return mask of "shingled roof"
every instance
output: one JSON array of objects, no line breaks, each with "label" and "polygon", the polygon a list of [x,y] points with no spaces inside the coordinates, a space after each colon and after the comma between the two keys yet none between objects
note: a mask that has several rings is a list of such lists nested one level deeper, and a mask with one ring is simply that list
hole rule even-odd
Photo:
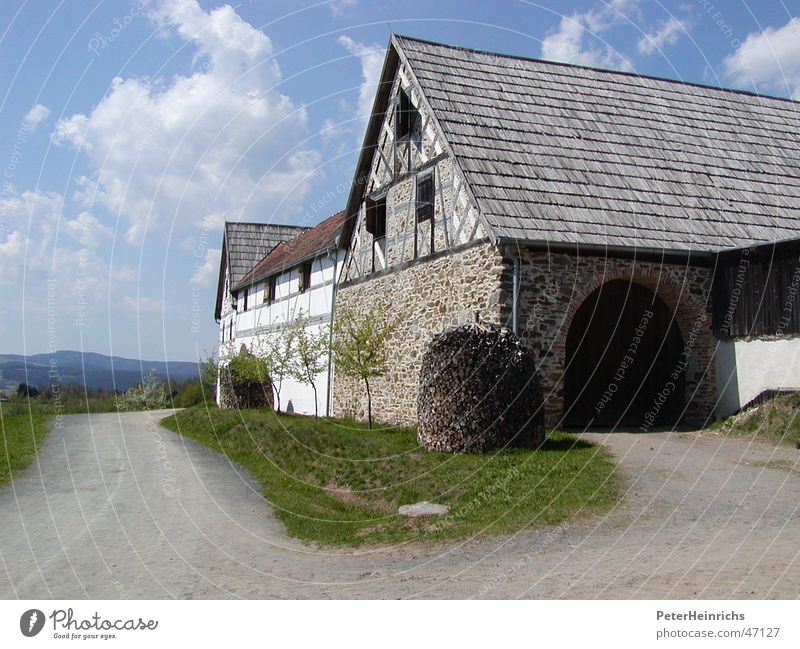
[{"label": "shingled roof", "polygon": [[307,260],[312,259],[337,245],[338,238],[344,218],[344,212],[341,211],[326,219],[314,227],[276,246],[235,285],[236,289],[251,285],[271,275],[285,270]]},{"label": "shingled roof", "polygon": [[220,319],[224,285],[224,268],[228,269],[229,286],[234,287],[241,281],[242,277],[270,251],[280,243],[308,230],[308,227],[260,223],[225,222],[215,312],[215,319]]},{"label": "shingled roof", "polygon": [[710,251],[799,236],[800,232],[800,103],[790,100],[637,75],[470,50],[393,35],[384,69],[383,86],[387,86],[397,62],[405,60],[430,107],[494,240],[637,247],[676,251]]}]

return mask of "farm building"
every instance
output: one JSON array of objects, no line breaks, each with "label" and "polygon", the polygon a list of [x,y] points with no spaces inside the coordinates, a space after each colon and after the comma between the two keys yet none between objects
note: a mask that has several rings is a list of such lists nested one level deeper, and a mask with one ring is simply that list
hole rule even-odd
[{"label": "farm building", "polygon": [[[331,324],[335,277],[340,270],[344,253],[337,247],[343,214],[339,212],[312,228],[263,224],[226,224],[219,280],[217,306],[217,320],[220,324],[220,365],[244,347],[249,351],[258,353],[263,345],[269,345],[278,331],[294,318],[303,317],[309,330],[314,333]],[[283,409],[304,414],[327,414],[329,373],[326,369],[315,380],[316,396],[312,386],[287,378],[282,382],[280,396]],[[218,404],[221,395],[217,389]]]},{"label": "farm building", "polygon": [[[800,104],[788,100],[637,75],[475,51],[392,35],[346,210],[341,242],[347,254],[337,288],[336,308],[366,313],[380,305],[404,318],[390,340],[392,363],[389,373],[373,385],[373,407],[378,420],[398,424],[415,424],[419,362],[432,336],[448,327],[478,319],[513,329],[536,354],[549,424],[649,427],[680,422],[697,424],[734,411],[763,390],[800,388],[797,288],[798,247],[790,240],[800,235]],[[364,393],[353,380],[337,374],[332,388],[333,415],[364,416]],[[759,373],[755,367],[769,349],[778,363]],[[749,260],[748,272],[737,276],[743,257]]]}]

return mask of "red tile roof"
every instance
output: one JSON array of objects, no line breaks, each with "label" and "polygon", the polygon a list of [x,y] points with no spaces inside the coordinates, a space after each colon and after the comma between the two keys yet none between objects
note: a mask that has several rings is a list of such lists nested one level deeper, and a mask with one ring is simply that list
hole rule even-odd
[{"label": "red tile roof", "polygon": [[268,276],[281,272],[335,245],[344,219],[344,210],[328,218],[309,230],[287,241],[281,243],[274,247],[257,265],[244,275],[234,289],[238,289],[261,280]]}]

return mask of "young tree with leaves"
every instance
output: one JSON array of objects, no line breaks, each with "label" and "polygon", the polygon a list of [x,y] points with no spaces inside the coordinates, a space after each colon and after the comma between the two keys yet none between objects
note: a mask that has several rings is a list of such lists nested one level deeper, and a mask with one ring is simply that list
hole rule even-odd
[{"label": "young tree with leaves", "polygon": [[372,429],[372,397],[370,385],[370,379],[386,375],[388,368],[388,352],[386,346],[387,339],[400,323],[397,319],[389,321],[383,307],[377,306],[362,316],[356,314],[352,309],[344,308],[338,311],[334,323],[334,334],[333,347],[337,369],[345,375],[363,380],[367,392],[368,420],[369,428]]},{"label": "young tree with leaves", "polygon": [[281,413],[281,403],[280,396],[283,380],[296,375],[296,358],[293,350],[295,335],[294,326],[290,322],[279,326],[275,332],[264,337],[257,339],[253,346],[253,354],[262,359],[268,369],[269,374],[276,397],[276,412]]},{"label": "young tree with leaves", "polygon": [[293,336],[295,362],[294,367],[294,378],[300,382],[311,386],[314,393],[315,417],[318,417],[318,393],[316,383],[317,376],[327,368],[327,359],[330,336],[328,327],[322,326],[315,331],[309,330],[309,319],[300,310],[291,325]]}]

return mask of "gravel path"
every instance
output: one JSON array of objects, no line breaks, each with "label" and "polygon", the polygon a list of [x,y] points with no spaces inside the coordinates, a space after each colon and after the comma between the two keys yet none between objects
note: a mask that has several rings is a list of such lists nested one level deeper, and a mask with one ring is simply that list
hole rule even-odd
[{"label": "gravel path", "polygon": [[618,458],[628,491],[622,505],[607,516],[508,537],[485,538],[457,544],[367,549],[354,552],[321,551],[287,538],[251,479],[240,469],[206,449],[156,425],[166,412],[69,416],[44,441],[37,464],[0,493],[0,598],[292,598],[502,597],[561,598],[796,598],[800,596],[800,451],[684,433],[585,435],[590,440],[606,444]]}]

